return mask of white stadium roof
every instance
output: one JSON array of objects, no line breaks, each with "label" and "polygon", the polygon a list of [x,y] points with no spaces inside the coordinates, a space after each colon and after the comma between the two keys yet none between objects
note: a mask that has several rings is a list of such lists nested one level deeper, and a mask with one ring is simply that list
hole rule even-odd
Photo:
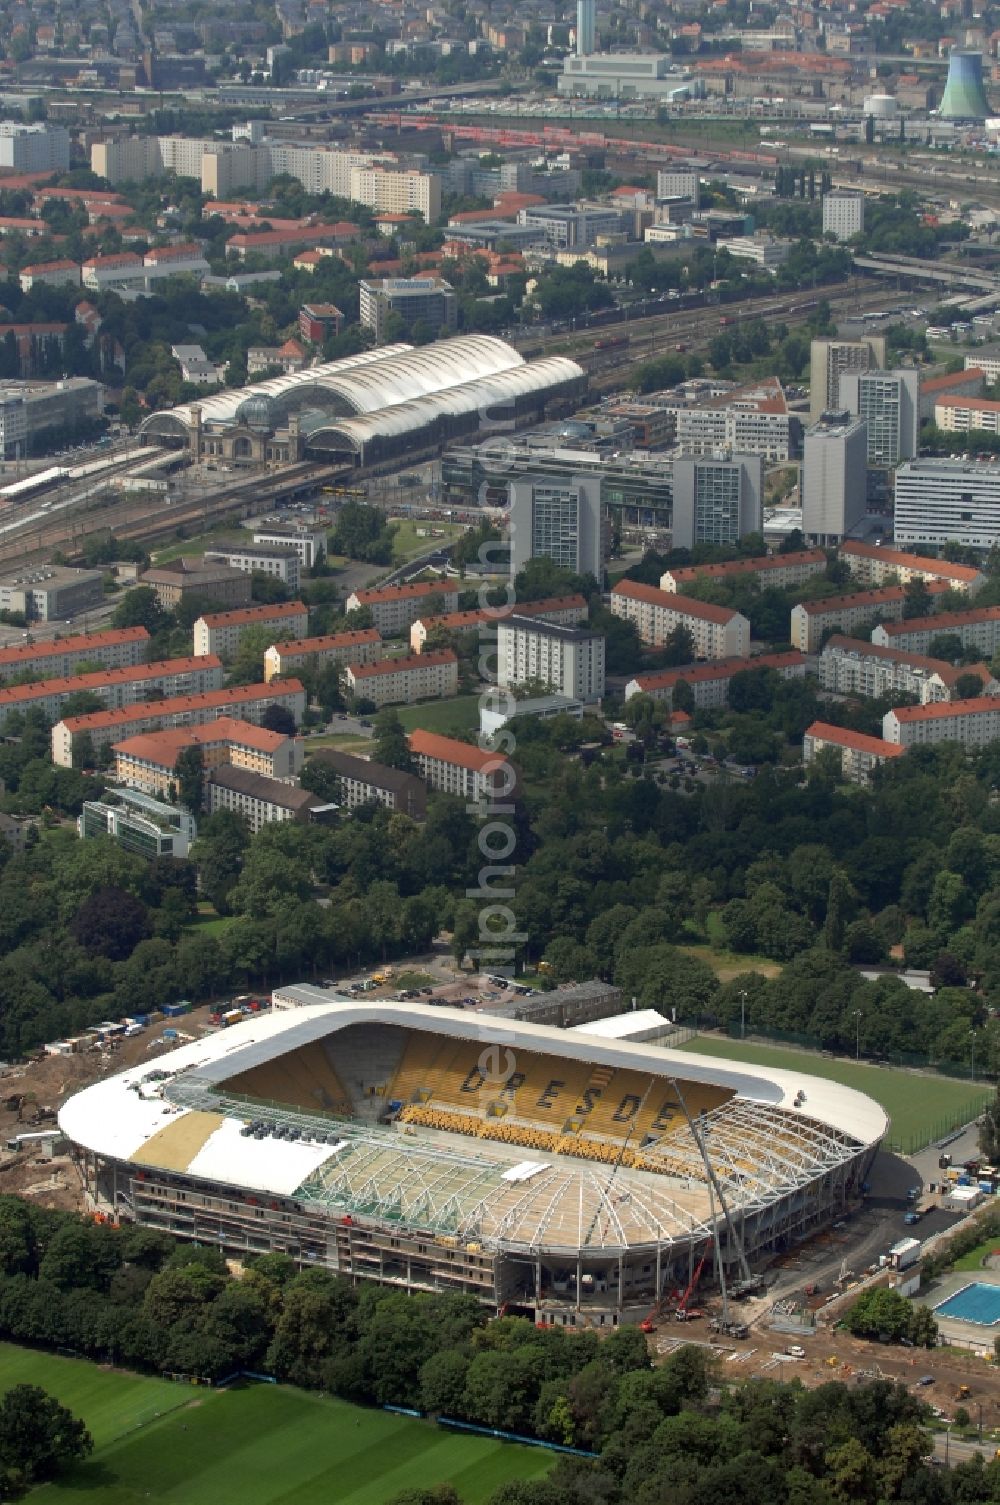
[{"label": "white stadium roof", "polygon": [[[706,1237],[713,1226],[712,1203],[689,1127],[665,1134],[643,1156],[660,1164],[653,1170],[602,1163],[542,1151],[530,1176],[510,1177],[525,1162],[525,1146],[400,1125],[387,1126],[240,1099],[226,1087],[229,1080],[295,1050],[328,1039],[336,1055],[336,1034],[353,1026],[391,1026],[551,1056],[732,1090],[738,1095],[699,1120],[707,1153],[733,1207],[751,1214],[849,1162],[881,1139],[888,1124],[882,1108],[860,1092],[797,1072],[745,1068],[713,1058],[400,1001],[329,1002],[329,993],[304,985],[281,993],[301,1006],[259,1015],[86,1088],[60,1110],[59,1126],[72,1142],[107,1160],[174,1172],[356,1216],[395,1220],[476,1239],[493,1248],[618,1249]],[[298,1141],[242,1136],[241,1125],[258,1116],[300,1126]],[[164,1155],[165,1137],[174,1155],[183,1140],[181,1162]]]}]

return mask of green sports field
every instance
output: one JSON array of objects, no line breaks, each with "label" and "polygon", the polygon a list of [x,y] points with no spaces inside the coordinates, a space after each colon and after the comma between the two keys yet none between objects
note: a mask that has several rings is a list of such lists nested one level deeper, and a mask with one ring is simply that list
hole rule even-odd
[{"label": "green sports field", "polygon": [[538,1477],[552,1467],[553,1455],[543,1450],[448,1432],[426,1422],[362,1408],[286,1387],[264,1385],[219,1392],[104,1369],[86,1361],[51,1356],[0,1343],[0,1391],[21,1381],[40,1385],[84,1419],[96,1441],[93,1457],[58,1482],[39,1489],[31,1498],[87,1500],[92,1505],[129,1505],[142,1500],[192,1505],[381,1505],[406,1488],[450,1482],[468,1505],[481,1505],[505,1481]]},{"label": "green sports field", "polygon": [[892,1121],[887,1144],[905,1153],[913,1153],[954,1127],[972,1121],[994,1095],[990,1087],[927,1073],[907,1071],[831,1057],[798,1048],[765,1045],[726,1037],[699,1035],[680,1048],[706,1055],[727,1057],[747,1063],[809,1073],[861,1091],[881,1103]]}]

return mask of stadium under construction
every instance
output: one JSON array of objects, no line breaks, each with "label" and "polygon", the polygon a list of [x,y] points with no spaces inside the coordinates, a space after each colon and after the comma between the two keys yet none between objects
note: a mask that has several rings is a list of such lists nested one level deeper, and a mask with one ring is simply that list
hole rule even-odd
[{"label": "stadium under construction", "polygon": [[724,1293],[747,1287],[752,1262],[788,1247],[837,1218],[858,1196],[888,1122],[870,1098],[830,1081],[527,1023],[393,1000],[332,1002],[323,990],[302,985],[275,993],[274,1009],[88,1087],[65,1103],[58,1120],[76,1153],[92,1208],[214,1246],[236,1259],[281,1250],[299,1262],[409,1290],[463,1290],[492,1307],[559,1324],[604,1326],[639,1318],[687,1286],[709,1259]]},{"label": "stadium under construction", "polygon": [[491,335],[461,336],[419,348],[403,344],[385,346],[152,414],[140,427],[141,443],[186,449],[194,460],[219,460],[238,466],[287,464],[304,459],[368,469],[404,456],[408,460],[466,434],[518,428],[570,409],[586,388],[586,374],[575,362],[559,355],[529,363],[511,345]]}]

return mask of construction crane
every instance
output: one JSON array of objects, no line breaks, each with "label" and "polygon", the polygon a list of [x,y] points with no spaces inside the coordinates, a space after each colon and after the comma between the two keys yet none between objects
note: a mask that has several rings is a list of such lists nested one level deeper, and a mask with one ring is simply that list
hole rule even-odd
[{"label": "construction crane", "polygon": [[[753,1284],[742,1241],[730,1213],[726,1200],[707,1151],[704,1134],[690,1115],[679,1081],[674,1077],[671,1082],[703,1162],[707,1178],[712,1222],[715,1227],[714,1197],[718,1199],[731,1244],[735,1250],[742,1280],[741,1284],[744,1289]],[[722,1299],[722,1324],[726,1327],[729,1323],[729,1302],[725,1270],[719,1242],[715,1240],[716,1265]]]},{"label": "construction crane", "polygon": [[[679,1315],[687,1312],[689,1302],[697,1289],[705,1266],[714,1248],[714,1237],[710,1235],[706,1241],[699,1262],[692,1272],[687,1287],[679,1299],[676,1310],[679,1320],[685,1320]],[[655,1331],[656,1319],[661,1316],[666,1297],[661,1297],[639,1325],[641,1331],[648,1334]]]}]

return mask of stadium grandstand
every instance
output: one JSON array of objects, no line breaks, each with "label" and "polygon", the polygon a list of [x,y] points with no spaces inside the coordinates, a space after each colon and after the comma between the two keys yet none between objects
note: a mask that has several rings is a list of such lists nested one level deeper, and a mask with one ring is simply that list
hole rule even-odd
[{"label": "stadium grandstand", "polygon": [[234,1259],[279,1250],[299,1261],[408,1290],[452,1289],[471,1293],[491,1307],[561,1324],[605,1326],[641,1316],[687,1282],[709,1246],[717,1280],[734,1290],[751,1279],[748,1261],[780,1250],[837,1218],[857,1196],[888,1123],[880,1106],[856,1091],[811,1077],[445,1008],[395,1001],[329,1001],[330,993],[304,984],[276,992],[272,1010],[86,1088],[66,1102],[58,1119],[77,1156],[92,1208],[218,1247]]},{"label": "stadium grandstand", "polygon": [[238,465],[296,462],[305,459],[347,466],[369,466],[436,447],[475,428],[534,422],[585,391],[585,372],[566,357],[551,357],[528,364],[513,346],[494,336],[469,334],[417,348],[404,344],[389,345],[265,380],[238,390],[216,392],[195,402],[151,414],[140,427],[141,443],[187,449],[195,460],[221,458]]}]

